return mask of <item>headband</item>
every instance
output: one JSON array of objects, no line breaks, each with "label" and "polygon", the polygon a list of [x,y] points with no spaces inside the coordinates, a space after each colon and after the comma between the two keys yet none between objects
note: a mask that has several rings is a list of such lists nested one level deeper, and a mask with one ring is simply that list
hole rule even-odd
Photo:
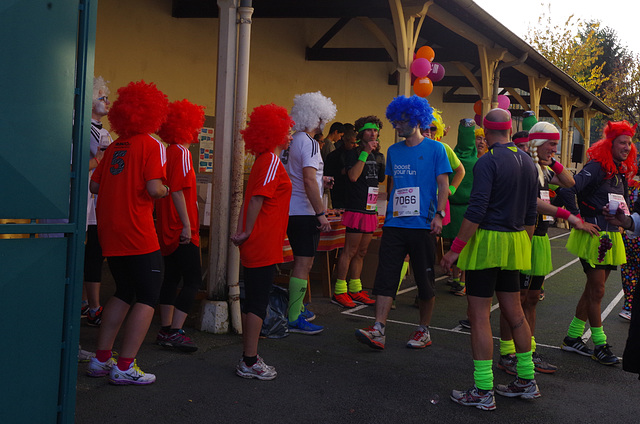
[{"label": "headband", "polygon": [[378,125],[372,122],[367,122],[369,123],[365,123],[358,131],[359,132],[363,131],[367,129],[374,129],[379,131],[379,129],[380,129]]},{"label": "headband", "polygon": [[490,121],[485,117],[483,120],[483,125],[485,129],[494,130],[508,130],[512,128],[512,124],[511,120],[503,122],[496,122]]},{"label": "headband", "polygon": [[560,140],[560,134],[558,133],[549,133],[540,132],[536,133],[530,133],[528,139],[531,140],[537,139],[552,140]]},{"label": "headband", "polygon": [[529,139],[528,137],[519,137],[512,140],[514,144],[528,143]]}]

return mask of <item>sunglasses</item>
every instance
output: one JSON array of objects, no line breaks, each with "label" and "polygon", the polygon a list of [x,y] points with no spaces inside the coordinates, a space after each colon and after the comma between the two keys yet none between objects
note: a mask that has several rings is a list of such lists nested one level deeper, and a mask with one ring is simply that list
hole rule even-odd
[{"label": "sunglasses", "polygon": [[101,96],[103,97],[98,97],[97,100],[99,101],[106,102],[104,103],[108,102],[108,96]]}]

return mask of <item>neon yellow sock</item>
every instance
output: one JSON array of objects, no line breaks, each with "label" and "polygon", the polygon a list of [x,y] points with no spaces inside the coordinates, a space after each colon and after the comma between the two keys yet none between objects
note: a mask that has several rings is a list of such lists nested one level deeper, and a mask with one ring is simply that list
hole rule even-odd
[{"label": "neon yellow sock", "polygon": [[404,260],[401,272],[400,279],[398,284],[398,288],[396,293],[398,292],[402,282],[404,279],[408,271],[409,266],[409,262],[405,261]]},{"label": "neon yellow sock", "polygon": [[516,353],[515,344],[513,339],[509,340],[506,340],[500,339],[500,355],[507,355]]},{"label": "neon yellow sock", "polygon": [[346,280],[340,279],[336,279],[336,281],[334,289],[334,294],[343,294],[347,292],[347,284]]},{"label": "neon yellow sock", "polygon": [[354,293],[361,291],[362,291],[362,288],[361,279],[350,279],[348,283],[348,288],[349,292]]},{"label": "neon yellow sock", "polygon": [[516,352],[517,362],[516,368],[518,377],[520,378],[529,380],[534,379],[534,365],[532,359],[532,351],[527,351],[529,352],[517,353]]},{"label": "neon yellow sock", "polygon": [[532,334],[531,341],[531,351],[534,352],[536,351],[536,345],[535,338]]},{"label": "neon yellow sock", "polygon": [[573,320],[570,324],[567,334],[568,337],[573,338],[578,338],[582,337],[586,323],[586,322],[581,320],[574,316]]},{"label": "neon yellow sock", "polygon": [[493,390],[493,379],[492,360],[474,360],[474,377],[475,385],[478,389],[483,390]]},{"label": "neon yellow sock", "polygon": [[289,294],[288,317],[289,323],[297,320],[300,314],[303,303],[304,297],[306,293],[307,285],[307,280],[302,279],[294,277],[290,277],[289,284]]},{"label": "neon yellow sock", "polygon": [[601,345],[606,344],[607,338],[603,330],[603,329],[602,325],[601,327],[591,327],[592,335],[592,339],[594,343],[594,345]]}]

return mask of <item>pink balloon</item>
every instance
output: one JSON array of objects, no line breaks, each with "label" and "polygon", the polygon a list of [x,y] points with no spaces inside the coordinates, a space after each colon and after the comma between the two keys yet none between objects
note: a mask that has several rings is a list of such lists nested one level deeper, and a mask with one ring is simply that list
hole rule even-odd
[{"label": "pink balloon", "polygon": [[428,76],[432,81],[433,82],[437,82],[443,79],[445,74],[445,70],[443,66],[439,63],[433,62],[431,64],[431,71]]},{"label": "pink balloon", "polygon": [[505,95],[498,95],[498,107],[502,109],[506,110],[509,108],[510,104],[510,99]]},{"label": "pink balloon", "polygon": [[430,73],[432,68],[431,63],[427,59],[423,58],[416,58],[412,63],[410,67],[411,73],[417,77],[417,78],[421,78],[425,77]]},{"label": "pink balloon", "polygon": [[474,120],[478,126],[482,127],[482,116],[478,114],[475,114],[474,119]]}]

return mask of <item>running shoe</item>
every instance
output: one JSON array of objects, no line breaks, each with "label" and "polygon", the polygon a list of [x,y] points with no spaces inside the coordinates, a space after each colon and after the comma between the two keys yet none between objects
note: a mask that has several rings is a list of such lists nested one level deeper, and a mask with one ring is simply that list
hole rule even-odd
[{"label": "running shoe", "polygon": [[631,320],[631,311],[629,310],[624,309],[619,312],[619,316],[624,319],[627,320]]},{"label": "running shoe", "polygon": [[355,331],[355,336],[357,340],[364,344],[365,344],[374,349],[383,350],[385,347],[385,341],[386,337],[382,332],[373,326],[363,329],[359,329]]},{"label": "running shoe", "polygon": [[88,313],[90,308],[88,303],[86,302],[82,302],[81,307],[81,317],[86,317]]},{"label": "running shoe", "polygon": [[90,310],[88,311],[86,317],[88,326],[98,327],[100,326],[102,318],[101,316],[103,311],[103,307],[101,305],[94,313]]},{"label": "running shoe", "polygon": [[95,353],[83,350],[79,347],[78,356],[78,362],[80,363],[84,363],[89,362],[92,357],[95,357]]},{"label": "running shoe", "polygon": [[331,303],[337,304],[338,305],[344,308],[354,308],[357,306],[350,295],[347,293],[343,293],[341,294],[335,294],[332,296]]},{"label": "running shoe", "polygon": [[350,292],[349,295],[356,304],[373,305],[374,305],[376,301],[375,300],[370,298],[366,290],[362,290],[358,292]]},{"label": "running shoe", "polygon": [[549,374],[554,374],[557,370],[557,366],[550,364],[541,358],[541,357],[537,352],[533,352],[532,356],[532,360],[534,364],[535,371],[542,373]]},{"label": "running shoe", "polygon": [[113,366],[110,372],[109,382],[115,385],[147,385],[155,382],[156,378],[154,374],[148,374],[143,372],[137,365],[136,360],[134,360],[126,371],[120,370],[117,365]]},{"label": "running shoe", "polygon": [[311,311],[307,308],[307,304],[306,304],[302,307],[304,308],[301,312],[300,316],[301,316],[309,322],[315,319],[316,317],[316,315]]},{"label": "running shoe", "polygon": [[589,349],[584,342],[581,337],[573,338],[566,336],[563,341],[561,346],[561,350],[577,353],[584,356],[591,356],[594,354],[593,350]]},{"label": "running shoe", "polygon": [[544,289],[541,289],[541,291],[539,295],[539,301],[541,301],[545,299],[545,294]]},{"label": "running shoe", "polygon": [[527,380],[516,378],[513,382],[507,385],[496,385],[495,392],[503,396],[510,397],[520,397],[524,399],[534,399],[541,396],[539,389],[536,383],[535,379]]},{"label": "running shoe", "polygon": [[601,364],[606,365],[614,365],[619,363],[620,361],[618,357],[612,353],[610,349],[611,345],[607,344],[603,344],[601,345],[597,345],[595,346],[593,355],[591,357],[592,359],[597,361]]},{"label": "running shoe", "polygon": [[450,293],[451,293],[457,296],[465,296],[466,292],[466,286],[461,284],[458,281],[451,286]]},{"label": "running shoe", "polygon": [[319,333],[323,331],[324,327],[316,325],[310,323],[301,316],[299,316],[296,321],[290,322],[288,324],[289,330],[287,330],[291,333],[297,333],[310,335],[314,335]]},{"label": "running shoe", "polygon": [[408,341],[406,347],[414,349],[418,349],[426,347],[431,345],[432,343],[429,330],[424,331],[419,328],[412,334],[410,341]]},{"label": "running shoe", "polygon": [[236,374],[241,377],[246,378],[255,378],[261,380],[273,380],[277,375],[275,368],[266,364],[259,355],[257,362],[251,367],[247,366],[245,362],[241,359],[236,368]]},{"label": "running shoe", "polygon": [[452,390],[450,397],[452,401],[465,406],[474,406],[479,409],[491,411],[496,409],[494,394],[493,390],[486,391],[482,395],[479,390],[475,386],[466,391]]},{"label": "running shoe", "polygon": [[112,355],[106,362],[101,362],[94,357],[89,358],[89,363],[86,369],[86,374],[91,377],[101,377],[109,374],[114,367],[116,366],[116,362]]},{"label": "running shoe", "polygon": [[517,358],[515,354],[508,354],[506,355],[501,355],[499,360],[497,364],[497,368],[502,370],[511,375],[516,376],[517,372],[516,365],[517,367]]},{"label": "running shoe", "polygon": [[471,329],[471,324],[469,320],[467,319],[461,319],[463,320],[459,320],[459,325],[463,328],[467,329]]},{"label": "running shoe", "polygon": [[158,333],[156,340],[157,344],[161,346],[166,347],[175,348],[184,352],[195,352],[198,348],[191,338],[186,335],[183,329],[180,329],[176,331],[172,330],[167,331],[162,329]]}]

